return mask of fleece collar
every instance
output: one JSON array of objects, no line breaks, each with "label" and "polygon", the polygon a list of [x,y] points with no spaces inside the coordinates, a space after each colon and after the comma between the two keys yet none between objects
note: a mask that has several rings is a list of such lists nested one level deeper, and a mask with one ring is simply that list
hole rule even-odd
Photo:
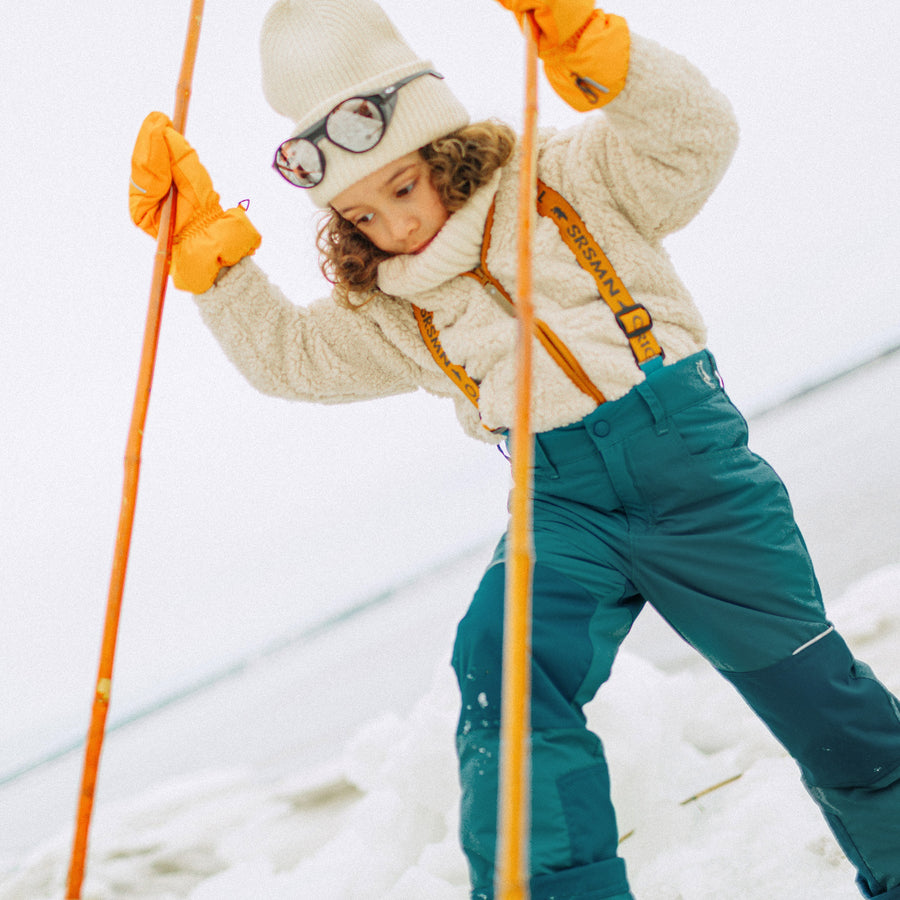
[{"label": "fleece collar", "polygon": [[410,297],[437,287],[452,278],[477,267],[480,261],[484,227],[488,212],[499,185],[502,169],[498,169],[487,183],[477,190],[461,209],[453,213],[429,245],[420,253],[415,255],[405,254],[392,257],[382,262],[378,268],[378,288],[392,296]]}]

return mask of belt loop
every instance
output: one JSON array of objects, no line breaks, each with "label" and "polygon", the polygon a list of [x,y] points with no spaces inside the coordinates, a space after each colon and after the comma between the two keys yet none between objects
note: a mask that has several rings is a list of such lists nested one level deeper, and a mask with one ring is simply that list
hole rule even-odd
[{"label": "belt loop", "polygon": [[540,434],[534,434],[534,464],[536,470],[540,470],[551,479],[558,479],[559,475],[558,471],[547,455],[541,443]]},{"label": "belt loop", "polygon": [[656,427],[656,434],[661,435],[666,434],[669,429],[669,423],[664,409],[659,399],[646,380],[635,386],[635,390],[639,393],[642,398],[647,405],[653,417]]}]

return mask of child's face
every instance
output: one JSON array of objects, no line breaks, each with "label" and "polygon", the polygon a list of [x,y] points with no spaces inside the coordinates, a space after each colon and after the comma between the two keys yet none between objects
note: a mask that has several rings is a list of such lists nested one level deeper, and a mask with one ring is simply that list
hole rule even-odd
[{"label": "child's face", "polygon": [[380,249],[391,254],[413,254],[421,252],[431,241],[449,217],[430,179],[430,171],[424,159],[415,151],[387,165],[350,186],[332,200],[332,206],[343,217],[352,223]]}]

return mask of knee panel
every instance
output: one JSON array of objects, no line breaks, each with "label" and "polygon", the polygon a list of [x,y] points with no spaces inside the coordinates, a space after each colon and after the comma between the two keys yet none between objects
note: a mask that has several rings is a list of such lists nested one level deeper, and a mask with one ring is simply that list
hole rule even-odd
[{"label": "knee panel", "polygon": [[749,672],[722,672],[799,764],[808,783],[823,788],[865,787],[876,784],[900,766],[900,713],[895,699],[874,676],[869,668],[855,659],[839,634],[833,631],[809,647],[765,669]]}]

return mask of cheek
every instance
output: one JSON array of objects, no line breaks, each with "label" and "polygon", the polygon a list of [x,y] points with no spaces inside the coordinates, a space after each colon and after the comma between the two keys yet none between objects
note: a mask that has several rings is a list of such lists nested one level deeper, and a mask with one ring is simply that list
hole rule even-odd
[{"label": "cheek", "polygon": [[449,219],[449,214],[445,208],[436,192],[435,191],[430,199],[430,220],[440,227]]},{"label": "cheek", "polygon": [[382,230],[377,227],[373,226],[362,228],[364,227],[357,226],[357,231],[378,248],[384,250],[384,246],[385,238]]},{"label": "cheek", "polygon": [[390,254],[396,252],[393,239],[391,235],[385,233],[383,229],[377,229],[368,235],[370,241],[379,249]]}]

